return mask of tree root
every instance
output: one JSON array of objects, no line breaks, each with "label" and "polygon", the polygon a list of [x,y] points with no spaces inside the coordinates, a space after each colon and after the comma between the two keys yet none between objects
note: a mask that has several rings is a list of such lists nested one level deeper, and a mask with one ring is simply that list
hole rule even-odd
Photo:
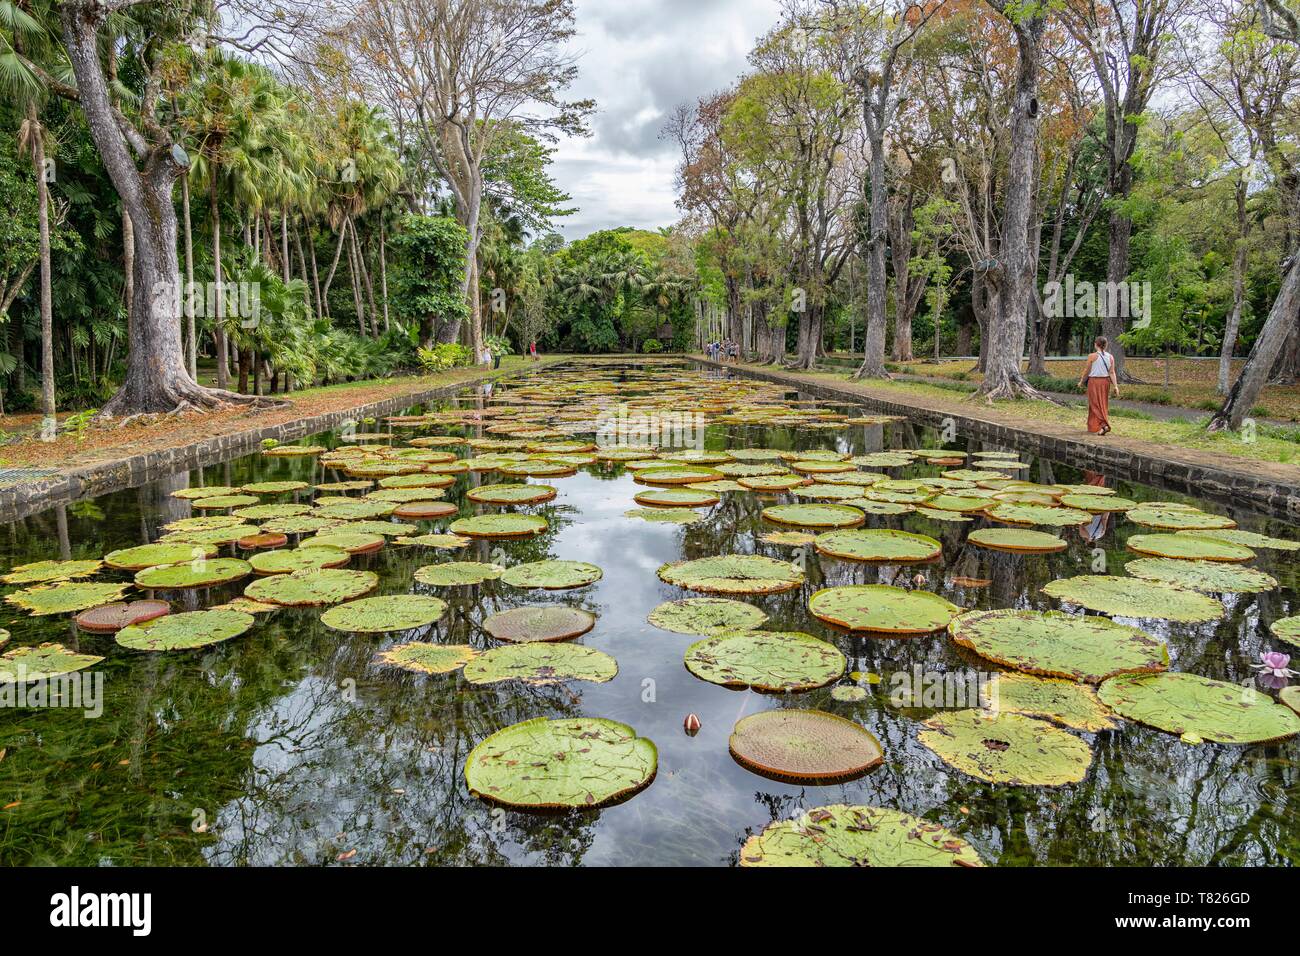
[{"label": "tree root", "polygon": [[987,380],[981,388],[972,394],[970,400],[983,399],[986,405],[992,405],[995,401],[1016,400],[1020,399],[1042,401],[1059,407],[1060,403],[1046,393],[1035,388],[1023,375],[1014,374],[999,384],[989,387]]},{"label": "tree root", "polygon": [[147,395],[138,395],[128,386],[124,386],[95,416],[96,423],[112,423],[119,427],[162,416],[178,416],[193,413],[209,412],[221,409],[242,406],[259,409],[282,407],[292,404],[286,400],[205,387],[191,381],[181,380],[164,387],[150,386]]}]

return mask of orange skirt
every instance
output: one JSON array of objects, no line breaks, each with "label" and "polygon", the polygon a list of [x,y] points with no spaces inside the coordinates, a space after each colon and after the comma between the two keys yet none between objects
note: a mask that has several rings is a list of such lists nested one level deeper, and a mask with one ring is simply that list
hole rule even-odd
[{"label": "orange skirt", "polygon": [[1088,431],[1092,433],[1098,433],[1110,427],[1108,415],[1109,401],[1110,378],[1098,376],[1089,378],[1087,386],[1088,404]]}]

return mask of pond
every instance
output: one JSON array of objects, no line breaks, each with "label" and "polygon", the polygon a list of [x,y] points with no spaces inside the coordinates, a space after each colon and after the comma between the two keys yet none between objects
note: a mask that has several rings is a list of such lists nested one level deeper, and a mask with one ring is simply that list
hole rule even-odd
[{"label": "pond", "polygon": [[[325,626],[319,606],[262,613],[247,634],[199,649],[146,653],[77,629],[68,614],[34,617],[7,603],[0,610],[12,649],[52,641],[105,659],[89,670],[102,676],[102,714],[65,707],[0,708],[0,858],[3,865],[350,864],[391,865],[736,865],[746,838],[812,808],[844,802],[901,810],[949,827],[990,865],[1286,865],[1300,862],[1300,738],[1248,745],[1196,744],[1132,720],[1099,732],[1071,731],[1093,754],[1083,780],[1056,787],[987,783],[945,764],[918,736],[935,711],[898,698],[899,675],[992,673],[1000,668],[959,647],[944,631],[905,637],[866,636],[833,628],[809,613],[809,597],[821,587],[878,582],[933,592],[964,608],[1060,609],[1041,589],[1052,580],[1103,571],[1122,575],[1130,536],[1153,532],[1120,514],[1050,531],[1069,543],[1057,554],[1015,554],[974,546],[966,537],[990,520],[942,521],[917,513],[867,516],[866,526],[930,535],[943,545],[938,562],[898,565],[845,561],[763,537],[791,529],[763,519],[763,508],[798,501],[789,495],[728,490],[691,525],[629,517],[634,496],[649,490],[623,462],[597,461],[565,477],[527,479],[559,489],[553,501],[508,509],[476,504],[465,496],[474,485],[520,480],[478,471],[459,473],[445,495],[458,515],[419,523],[419,533],[444,532],[456,516],[511,511],[545,518],[546,531],[525,539],[475,539],[457,551],[388,542],[346,564],[379,575],[378,595],[425,593],[447,600],[450,611],[435,625],[389,634],[348,633]],[[814,402],[780,388],[670,362],[564,364],[408,413],[454,413],[433,422],[392,424],[392,440],[327,432],[304,441],[319,446],[400,445],[419,435],[507,441],[509,430],[543,425],[607,448],[647,409],[677,430],[667,441],[708,450],[759,448],[866,455],[886,450],[947,448],[978,459],[982,444],[901,421],[850,425],[870,410]],[[799,565],[805,581],[782,594],[730,595],[767,613],[766,631],[801,631],[832,643],[848,660],[837,683],[800,693],[770,694],[712,684],[687,671],[682,656],[700,637],[652,627],[646,616],[665,601],[702,596],[665,583],[656,574],[666,562],[751,552]],[[546,813],[500,807],[470,794],[463,769],[472,748],[493,732],[527,719],[582,716],[623,721],[658,747],[658,773],[646,788],[611,806]],[[311,456],[254,455],[148,485],[54,508],[10,524],[2,535],[3,569],[45,559],[88,559],[157,539],[169,523],[201,513],[178,489],[272,481],[335,482],[348,477]],[[613,655],[618,675],[605,682],[471,684],[462,673],[423,675],[375,663],[376,654],[411,640],[491,649],[481,624],[493,612],[537,603],[577,607],[597,616],[595,626],[575,643]],[[1120,618],[1167,642],[1171,669],[1240,684],[1256,680],[1261,652],[1280,647],[1267,625],[1300,611],[1300,551],[1262,550],[1250,565],[1278,579],[1274,591],[1219,595],[1227,611],[1210,624]],[[778,708],[818,709],[853,721],[871,732],[883,747],[884,762],[844,783],[785,783],[749,770],[729,754],[729,735],[741,717]],[[604,575],[591,586],[555,591],[524,590],[499,580],[449,589],[415,582],[417,568],[453,560],[515,565],[549,558],[595,563]],[[1241,529],[1300,541],[1300,528],[1021,454],[1016,476],[1045,485],[1093,484],[1136,502],[1184,502],[1233,518]],[[167,592],[177,612],[222,604],[241,594],[250,579],[204,591]],[[896,479],[936,476],[955,467],[917,458],[907,465],[872,469]],[[861,687],[865,700],[837,700],[832,688]],[[92,580],[130,582],[130,572],[103,570]],[[311,490],[263,500],[310,503]],[[486,453],[480,444],[448,446],[462,456]],[[702,726],[693,736],[682,728],[691,713]],[[247,554],[223,544],[222,557]]]}]

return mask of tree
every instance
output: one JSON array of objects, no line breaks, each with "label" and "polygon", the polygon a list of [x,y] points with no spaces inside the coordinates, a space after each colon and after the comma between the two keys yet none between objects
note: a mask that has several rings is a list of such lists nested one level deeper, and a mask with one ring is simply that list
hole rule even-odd
[{"label": "tree", "polygon": [[464,227],[451,218],[408,215],[400,221],[398,230],[390,241],[401,257],[402,265],[395,277],[393,303],[397,316],[418,322],[421,344],[427,348],[437,340],[445,340],[442,332],[447,326],[459,324],[467,315],[470,308],[463,294],[466,243]]}]

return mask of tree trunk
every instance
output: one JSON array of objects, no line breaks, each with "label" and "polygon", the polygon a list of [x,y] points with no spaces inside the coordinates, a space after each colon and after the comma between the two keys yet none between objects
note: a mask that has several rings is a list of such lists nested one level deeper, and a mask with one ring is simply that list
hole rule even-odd
[{"label": "tree trunk", "polygon": [[193,246],[188,175],[180,176],[182,197],[185,268],[185,283],[182,301],[186,324],[185,343],[187,347],[187,365],[190,376],[197,381],[197,347],[195,313],[193,305],[194,279]]},{"label": "tree trunk", "polygon": [[1276,359],[1290,334],[1300,307],[1300,249],[1293,254],[1279,291],[1263,327],[1245,364],[1225,402],[1210,420],[1208,427],[1211,432],[1226,429],[1237,430],[1257,403]]},{"label": "tree trunk", "polygon": [[45,173],[44,129],[40,122],[34,102],[29,102],[27,117],[32,131],[33,155],[38,191],[38,222],[39,230],[40,288],[42,411],[45,421],[43,428],[51,431],[48,437],[53,438],[52,430],[56,425],[52,313],[51,257],[49,215],[49,196]]},{"label": "tree trunk", "polygon": [[340,227],[340,231],[335,253],[320,296],[325,315],[329,316],[328,294],[335,275],[346,238],[348,220],[344,219]]},{"label": "tree trunk", "polygon": [[[1126,281],[1129,270],[1132,221],[1115,208],[1110,215],[1107,278],[1110,289],[1119,289],[1119,284]],[[1102,329],[1115,362],[1115,373],[1119,382],[1136,382],[1126,368],[1126,353],[1120,337],[1126,330],[1127,317],[1117,314],[1117,302],[1098,301],[1098,308],[1102,310]],[[1117,198],[1126,198],[1127,191]]]},{"label": "tree trunk", "polygon": [[379,254],[381,294],[385,333],[390,330],[390,318],[386,258],[386,239],[384,218],[381,210],[379,225]]},{"label": "tree trunk", "polygon": [[1233,294],[1232,307],[1227,320],[1220,355],[1217,383],[1218,394],[1226,396],[1229,390],[1232,357],[1234,353],[1244,304],[1244,279],[1247,255],[1247,234],[1249,222],[1246,212],[1246,185],[1244,175],[1239,175],[1235,191],[1235,197],[1238,232],[1233,260]]},{"label": "tree trunk", "polygon": [[886,314],[886,248],[888,221],[886,174],[882,129],[871,137],[871,154],[869,170],[869,180],[871,192],[867,248],[867,276],[866,321],[863,362],[855,374],[856,379],[890,377],[884,366],[887,321]]},{"label": "tree trunk", "polygon": [[221,239],[222,231],[218,185],[218,167],[214,163],[209,166],[209,207],[212,235],[212,248],[215,295],[205,297],[205,301],[211,300],[213,304],[214,340],[216,355],[217,387],[223,389],[229,388],[229,362],[228,345],[224,325],[224,315],[225,301],[223,283]]}]

